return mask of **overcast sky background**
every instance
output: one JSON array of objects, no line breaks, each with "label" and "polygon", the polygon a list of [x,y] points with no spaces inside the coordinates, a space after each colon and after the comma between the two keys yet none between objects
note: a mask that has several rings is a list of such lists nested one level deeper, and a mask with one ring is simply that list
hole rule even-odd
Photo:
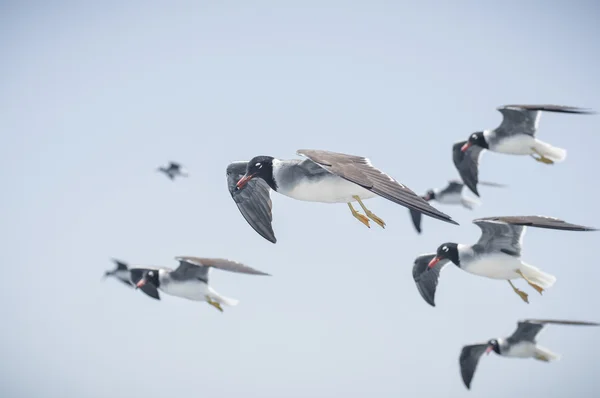
[{"label": "overcast sky background", "polygon": [[[3,289],[0,294],[0,395],[4,397],[325,397],[424,397],[595,396],[600,386],[600,328],[550,327],[541,335],[541,344],[564,356],[554,364],[485,356],[468,392],[461,381],[457,359],[462,346],[513,333],[518,318],[545,317],[600,321],[598,283],[598,233],[528,230],[523,260],[557,276],[557,284],[541,297],[522,281],[516,283],[530,294],[530,305],[523,304],[506,283],[476,277],[449,266],[440,281],[436,308],[429,307],[419,295],[410,274],[414,258],[447,241],[474,243],[481,232],[470,220],[483,216],[541,214],[598,227],[600,116],[542,115],[539,138],[569,151],[566,162],[548,167],[529,158],[484,154],[480,179],[510,184],[510,189],[481,188],[483,205],[475,211],[437,205],[461,223],[460,227],[424,218],[424,235],[415,234],[406,209],[379,197],[365,203],[387,222],[387,229],[366,228],[351,216],[346,205],[308,204],[273,194],[275,246],[255,233],[239,213],[226,188],[225,169],[230,162],[263,155],[292,159],[299,148],[323,149],[367,156],[379,167],[420,194],[457,176],[451,160],[451,145],[478,130],[497,127],[501,119],[496,106],[513,103],[550,103],[600,109],[600,5],[593,1],[413,2],[233,1],[125,2],[118,3],[32,2],[0,5],[0,181],[0,234]],[[158,302],[102,276],[113,257],[135,264],[175,266],[178,254],[235,259],[274,275],[263,277],[212,272],[212,285],[222,294],[241,300],[221,314],[208,305],[167,296]],[[153,170],[173,159],[186,165],[192,177],[173,182]]]}]

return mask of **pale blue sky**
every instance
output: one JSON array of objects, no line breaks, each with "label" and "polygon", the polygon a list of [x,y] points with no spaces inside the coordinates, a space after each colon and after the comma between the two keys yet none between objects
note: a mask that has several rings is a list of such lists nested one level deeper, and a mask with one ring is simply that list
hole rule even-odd
[{"label": "pale blue sky", "polygon": [[[412,2],[250,1],[124,2],[120,5],[50,2],[0,6],[0,181],[0,230],[3,289],[0,304],[0,395],[4,397],[290,397],[480,397],[593,395],[599,388],[600,329],[548,327],[540,342],[564,357],[551,364],[489,356],[480,365],[470,392],[465,389],[459,376],[458,357],[462,345],[510,334],[519,318],[542,317],[599,320],[597,248],[600,234],[528,230],[523,260],[557,276],[558,282],[542,298],[529,288],[531,304],[523,304],[504,282],[476,278],[450,266],[441,277],[436,308],[429,307],[418,294],[411,276],[412,259],[446,241],[472,243],[480,236],[472,218],[496,215],[542,214],[600,227],[597,148],[600,144],[600,116],[542,115],[539,138],[568,150],[567,162],[549,167],[524,158],[485,154],[480,178],[510,184],[510,189],[481,188],[484,204],[474,211],[438,205],[462,224],[458,227],[425,218],[422,237],[413,232],[407,210],[383,199],[370,199],[369,207],[387,222],[387,229],[367,229],[351,217],[346,206],[304,203],[273,194],[276,246],[266,241],[246,224],[226,190],[225,169],[229,162],[266,154],[290,159],[298,148],[323,149],[369,156],[373,163],[419,193],[457,176],[451,162],[451,145],[476,130],[495,127],[501,121],[496,106],[509,103],[552,103],[600,109],[600,6],[594,1]],[[221,293],[241,301],[221,314],[209,306],[167,296],[159,303],[112,280],[100,281],[113,256],[132,263],[174,266],[174,255],[228,257],[273,274],[268,278],[213,272],[213,285]],[[187,166],[192,177],[173,183],[153,169],[173,159]]]}]

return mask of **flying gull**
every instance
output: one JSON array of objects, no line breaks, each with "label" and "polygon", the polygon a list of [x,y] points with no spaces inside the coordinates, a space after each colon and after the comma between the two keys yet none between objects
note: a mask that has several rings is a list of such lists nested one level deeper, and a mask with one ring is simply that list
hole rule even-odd
[{"label": "flying gull", "polygon": [[[464,184],[460,181],[453,180],[448,182],[448,185],[441,189],[429,189],[422,198],[428,202],[435,201],[441,204],[456,205],[460,205],[470,210],[480,203],[464,195]],[[418,233],[422,233],[421,222],[422,217],[420,212],[409,209],[409,210],[413,224]],[[496,187],[505,187],[505,185],[488,182],[481,182],[478,184]]]},{"label": "flying gull", "polygon": [[[363,200],[379,196],[438,220],[458,225],[452,218],[433,207],[407,187],[373,166],[368,158],[320,150],[298,150],[297,154],[304,156],[308,159],[279,160],[269,156],[258,156],[247,162],[236,162],[228,165],[229,190],[246,220],[256,231],[271,242],[276,242],[271,226],[271,204],[268,187],[274,191],[297,200],[326,203],[347,203],[352,215],[366,226],[370,228],[369,219],[384,228],[386,223],[364,206]],[[239,175],[244,163],[246,164],[245,174],[239,178],[234,189],[231,183],[234,175]],[[357,202],[365,213],[364,215],[354,209],[352,202]],[[249,184],[259,179],[266,184]]]},{"label": "flying gull", "polygon": [[419,292],[425,301],[435,307],[434,299],[440,273],[444,266],[450,261],[462,270],[472,274],[498,280],[506,280],[523,301],[528,302],[528,295],[514,286],[512,280],[522,278],[540,294],[555,283],[556,279],[553,275],[548,274],[535,267],[525,263],[521,259],[521,253],[526,226],[532,227],[573,231],[596,231],[592,228],[568,223],[559,219],[541,216],[507,216],[482,218],[473,221],[482,231],[479,241],[472,245],[468,245],[453,243],[445,243],[439,246],[436,253],[425,254],[416,258],[413,268],[413,276]]},{"label": "flying gull", "polygon": [[484,149],[499,153],[517,155],[530,155],[537,161],[547,164],[563,161],[566,157],[566,150],[555,147],[539,140],[535,136],[542,111],[575,114],[594,114],[594,111],[573,107],[554,105],[506,105],[496,108],[504,116],[501,124],[493,130],[487,130],[476,132],[470,135],[467,141],[457,142],[453,147],[453,161],[464,183],[478,196],[478,167],[480,155]]},{"label": "flying gull", "polygon": [[222,305],[234,306],[238,304],[238,300],[222,296],[209,285],[209,272],[211,268],[232,272],[255,275],[264,275],[269,276],[269,274],[259,271],[238,262],[217,258],[204,258],[188,256],[181,256],[174,258],[179,262],[179,266],[174,270],[166,267],[140,267],[131,269],[131,279],[138,289],[150,285],[167,294],[195,301],[204,301],[223,312]]},{"label": "flying gull", "polygon": [[599,323],[580,321],[558,320],[537,320],[531,319],[527,320],[519,321],[517,328],[512,335],[506,338],[498,338],[489,340],[488,343],[463,346],[459,359],[461,374],[465,386],[470,389],[472,380],[479,361],[484,353],[488,354],[493,351],[500,356],[512,358],[533,358],[540,361],[547,362],[558,360],[560,356],[537,344],[536,337],[547,324],[566,325],[591,326],[599,326]]},{"label": "flying gull", "polygon": [[156,170],[165,174],[172,180],[174,180],[176,176],[184,177],[188,177],[189,175],[182,167],[179,163],[174,162],[170,162],[168,166],[167,167],[161,166]]}]

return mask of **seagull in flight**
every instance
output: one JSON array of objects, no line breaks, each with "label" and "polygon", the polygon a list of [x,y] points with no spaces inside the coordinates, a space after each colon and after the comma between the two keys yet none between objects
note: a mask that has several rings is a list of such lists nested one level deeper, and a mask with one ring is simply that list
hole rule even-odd
[{"label": "seagull in flight", "polygon": [[496,108],[504,116],[501,123],[496,129],[473,132],[466,141],[457,142],[453,146],[453,162],[463,181],[472,192],[478,196],[478,167],[481,154],[483,150],[506,154],[532,156],[535,160],[544,164],[551,164],[562,161],[566,158],[566,150],[555,147],[536,138],[541,112],[548,112],[578,114],[594,114],[595,112],[587,109],[556,105],[507,105]]},{"label": "seagull in flight", "polygon": [[[461,181],[451,180],[443,189],[430,189],[421,197],[428,202],[435,201],[440,204],[459,205],[470,210],[474,209],[479,203],[479,202],[465,195],[464,194],[464,185]],[[419,212],[409,209],[409,210],[413,224],[418,233],[422,233],[421,224],[422,215]],[[480,185],[485,185],[495,187],[506,187],[506,185],[488,182],[479,182]]]},{"label": "seagull in flight", "polygon": [[[370,229],[370,220],[384,228],[385,222],[364,205],[363,200],[379,196],[438,220],[458,225],[451,217],[439,211],[411,190],[371,164],[370,160],[364,157],[320,150],[298,150],[297,153],[307,159],[280,160],[270,156],[258,156],[247,162],[234,162],[227,167],[227,175],[230,193],[247,222],[264,238],[274,243],[275,239],[271,225],[272,220],[270,190],[297,200],[324,203],[346,203],[353,217]],[[353,203],[358,203],[364,214],[354,208]]]},{"label": "seagull in flight", "polygon": [[184,170],[180,164],[175,162],[170,162],[168,166],[164,167],[163,165],[156,170],[163,173],[167,176],[172,180],[179,176],[182,177],[189,177],[188,173]]},{"label": "seagull in flight", "polygon": [[130,269],[131,279],[135,286],[142,289],[149,285],[167,294],[178,297],[185,298],[189,300],[206,302],[223,313],[222,305],[234,306],[238,304],[238,300],[221,295],[209,285],[209,272],[211,268],[238,273],[269,276],[269,274],[262,272],[240,263],[226,259],[214,258],[204,258],[189,256],[180,256],[175,258],[179,262],[179,266],[174,270],[166,267],[139,267]]},{"label": "seagull in flight", "polygon": [[474,245],[468,245],[449,242],[439,246],[436,253],[425,254],[416,258],[413,268],[413,278],[422,297],[428,304],[435,306],[434,299],[440,273],[447,263],[451,262],[460,269],[472,274],[492,279],[505,280],[509,283],[513,290],[524,302],[528,303],[528,294],[515,287],[511,280],[523,279],[540,294],[555,283],[556,277],[522,261],[521,256],[525,231],[527,226],[541,228],[571,231],[593,231],[597,229],[569,223],[555,218],[540,216],[505,216],[474,219],[473,223],[479,227],[482,232],[479,240]]},{"label": "seagull in flight", "polygon": [[[517,328],[512,335],[506,338],[498,338],[489,340],[486,344],[482,344],[468,345],[463,347],[459,359],[461,374],[465,386],[470,389],[473,377],[479,361],[484,353],[488,354],[493,351],[500,356],[511,358],[533,358],[540,361],[547,362],[558,360],[560,356],[543,347],[539,346],[536,340],[537,336],[545,326],[550,324],[559,325],[594,326],[600,326],[599,323],[580,321],[558,320],[540,320],[530,319],[517,322]],[[502,379],[500,375],[497,378]]]}]

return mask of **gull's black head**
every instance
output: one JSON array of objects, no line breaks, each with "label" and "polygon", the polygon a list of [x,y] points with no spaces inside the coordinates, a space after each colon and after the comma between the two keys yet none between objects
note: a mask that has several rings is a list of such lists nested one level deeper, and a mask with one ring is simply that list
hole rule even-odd
[{"label": "gull's black head", "polygon": [[142,277],[136,284],[136,288],[140,288],[146,284],[150,284],[157,288],[160,286],[159,274],[157,270],[148,270],[143,273]]},{"label": "gull's black head", "polygon": [[467,141],[460,150],[464,152],[472,146],[478,146],[485,149],[489,149],[488,143],[485,139],[483,132],[475,132],[470,135]]},{"label": "gull's black head", "polygon": [[262,178],[273,190],[277,190],[277,186],[274,180],[273,173],[273,164],[274,158],[269,156],[257,156],[250,160],[247,165],[246,174],[237,182],[237,188],[240,189],[253,178]]},{"label": "gull's black head", "polygon": [[424,200],[429,201],[436,199],[435,192],[431,189],[427,191],[427,192],[423,197]]},{"label": "gull's black head", "polygon": [[436,256],[430,262],[428,266],[431,268],[435,266],[439,261],[444,260],[449,260],[453,263],[458,266],[460,265],[457,244],[455,243],[445,243],[441,245],[437,248]]},{"label": "gull's black head", "polygon": [[498,354],[500,354],[500,345],[497,339],[493,339],[488,341],[488,346],[486,350],[486,354],[488,354],[492,351],[493,351]]}]

